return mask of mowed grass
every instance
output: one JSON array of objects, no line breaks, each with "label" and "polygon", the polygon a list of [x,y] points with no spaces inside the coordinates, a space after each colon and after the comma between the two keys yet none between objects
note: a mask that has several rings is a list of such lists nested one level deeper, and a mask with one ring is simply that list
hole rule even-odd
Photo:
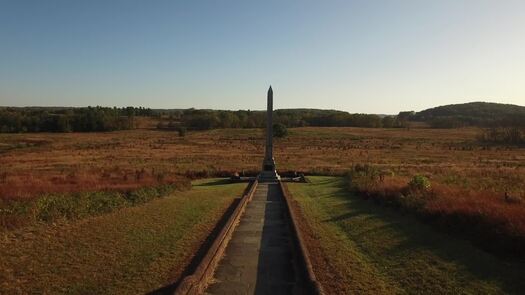
[{"label": "mowed grass", "polygon": [[246,183],[228,184],[217,179],[194,181],[192,190],[181,192],[176,192],[166,198],[156,199],[143,205],[122,209],[112,213],[79,221],[48,226],[42,225],[18,230],[2,234],[0,246],[0,293],[12,294],[17,293],[120,294],[139,294],[154,290],[177,280],[197,250],[215,226],[235,198],[241,195]]},{"label": "mowed grass", "polygon": [[476,248],[467,242],[439,232],[409,216],[405,216],[390,208],[382,207],[349,193],[343,178],[335,177],[311,177],[311,184],[288,184],[289,189],[302,210],[310,229],[309,239],[313,240],[311,252],[319,254],[314,259],[314,267],[317,275],[330,294],[398,294],[402,293],[423,294],[522,294],[525,289],[525,264],[506,262]]}]

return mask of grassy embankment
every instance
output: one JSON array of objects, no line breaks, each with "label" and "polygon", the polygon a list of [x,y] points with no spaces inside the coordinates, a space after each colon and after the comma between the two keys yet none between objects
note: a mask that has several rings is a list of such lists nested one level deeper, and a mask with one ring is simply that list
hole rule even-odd
[{"label": "grassy embankment", "polygon": [[176,280],[189,262],[196,251],[232,202],[234,198],[240,196],[246,184],[225,184],[215,180],[195,181],[191,190],[182,192],[176,192],[167,197],[153,200],[140,206],[128,207],[103,215],[49,225],[40,224],[2,233],[0,247],[0,289],[7,293],[55,293],[92,294],[96,293],[113,294],[137,294],[153,290]]},{"label": "grassy embankment", "polygon": [[382,207],[349,193],[345,179],[334,177],[311,177],[311,184],[290,184],[289,188],[304,214],[310,229],[307,238],[313,256],[314,266],[317,275],[330,294],[366,293],[383,294],[403,293],[446,294],[468,293],[473,294],[481,294],[521,293],[525,286],[525,265],[503,261],[473,246],[467,242],[436,231],[431,227],[408,215],[404,216],[394,209]]}]

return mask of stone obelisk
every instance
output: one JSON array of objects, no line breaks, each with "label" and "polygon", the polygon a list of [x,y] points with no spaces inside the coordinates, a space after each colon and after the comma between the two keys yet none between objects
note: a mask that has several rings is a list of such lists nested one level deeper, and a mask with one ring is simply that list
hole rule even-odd
[{"label": "stone obelisk", "polygon": [[262,171],[259,176],[259,181],[275,181],[280,179],[280,178],[276,171],[274,158],[273,155],[273,91],[270,85],[267,95],[267,113],[266,132],[266,136],[265,157],[263,161],[263,167]]}]

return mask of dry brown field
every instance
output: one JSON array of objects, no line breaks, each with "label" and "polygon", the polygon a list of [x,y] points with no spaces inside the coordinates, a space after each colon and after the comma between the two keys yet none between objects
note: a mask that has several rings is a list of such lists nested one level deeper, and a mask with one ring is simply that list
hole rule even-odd
[{"label": "dry brown field", "polygon": [[[43,193],[114,189],[129,189],[141,186],[169,182],[181,175],[197,177],[221,175],[237,171],[258,171],[263,154],[263,130],[251,129],[226,129],[196,132],[190,132],[182,139],[175,131],[138,130],[102,133],[28,134],[0,134],[0,197],[5,198],[35,197]],[[416,174],[426,175],[433,183],[470,191],[481,191],[500,195],[507,191],[518,196],[523,196],[525,189],[525,150],[519,147],[482,145],[476,139],[479,129],[452,129],[448,130],[422,129],[308,128],[291,128],[288,137],[275,141],[275,157],[280,171],[297,171],[315,174],[332,174],[343,173],[355,164],[370,164],[380,167],[395,182],[403,182]]]}]

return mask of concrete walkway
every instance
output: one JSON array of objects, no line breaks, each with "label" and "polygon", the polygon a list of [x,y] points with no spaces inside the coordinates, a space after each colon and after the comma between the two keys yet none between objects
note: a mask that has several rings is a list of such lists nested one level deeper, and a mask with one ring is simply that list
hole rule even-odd
[{"label": "concrete walkway", "polygon": [[292,242],[292,234],[286,212],[285,201],[277,183],[260,183],[257,188],[252,201],[248,203],[245,211],[226,249],[225,254],[216,270],[213,283],[206,289],[206,294],[292,294],[298,292],[300,282],[293,253]]}]

